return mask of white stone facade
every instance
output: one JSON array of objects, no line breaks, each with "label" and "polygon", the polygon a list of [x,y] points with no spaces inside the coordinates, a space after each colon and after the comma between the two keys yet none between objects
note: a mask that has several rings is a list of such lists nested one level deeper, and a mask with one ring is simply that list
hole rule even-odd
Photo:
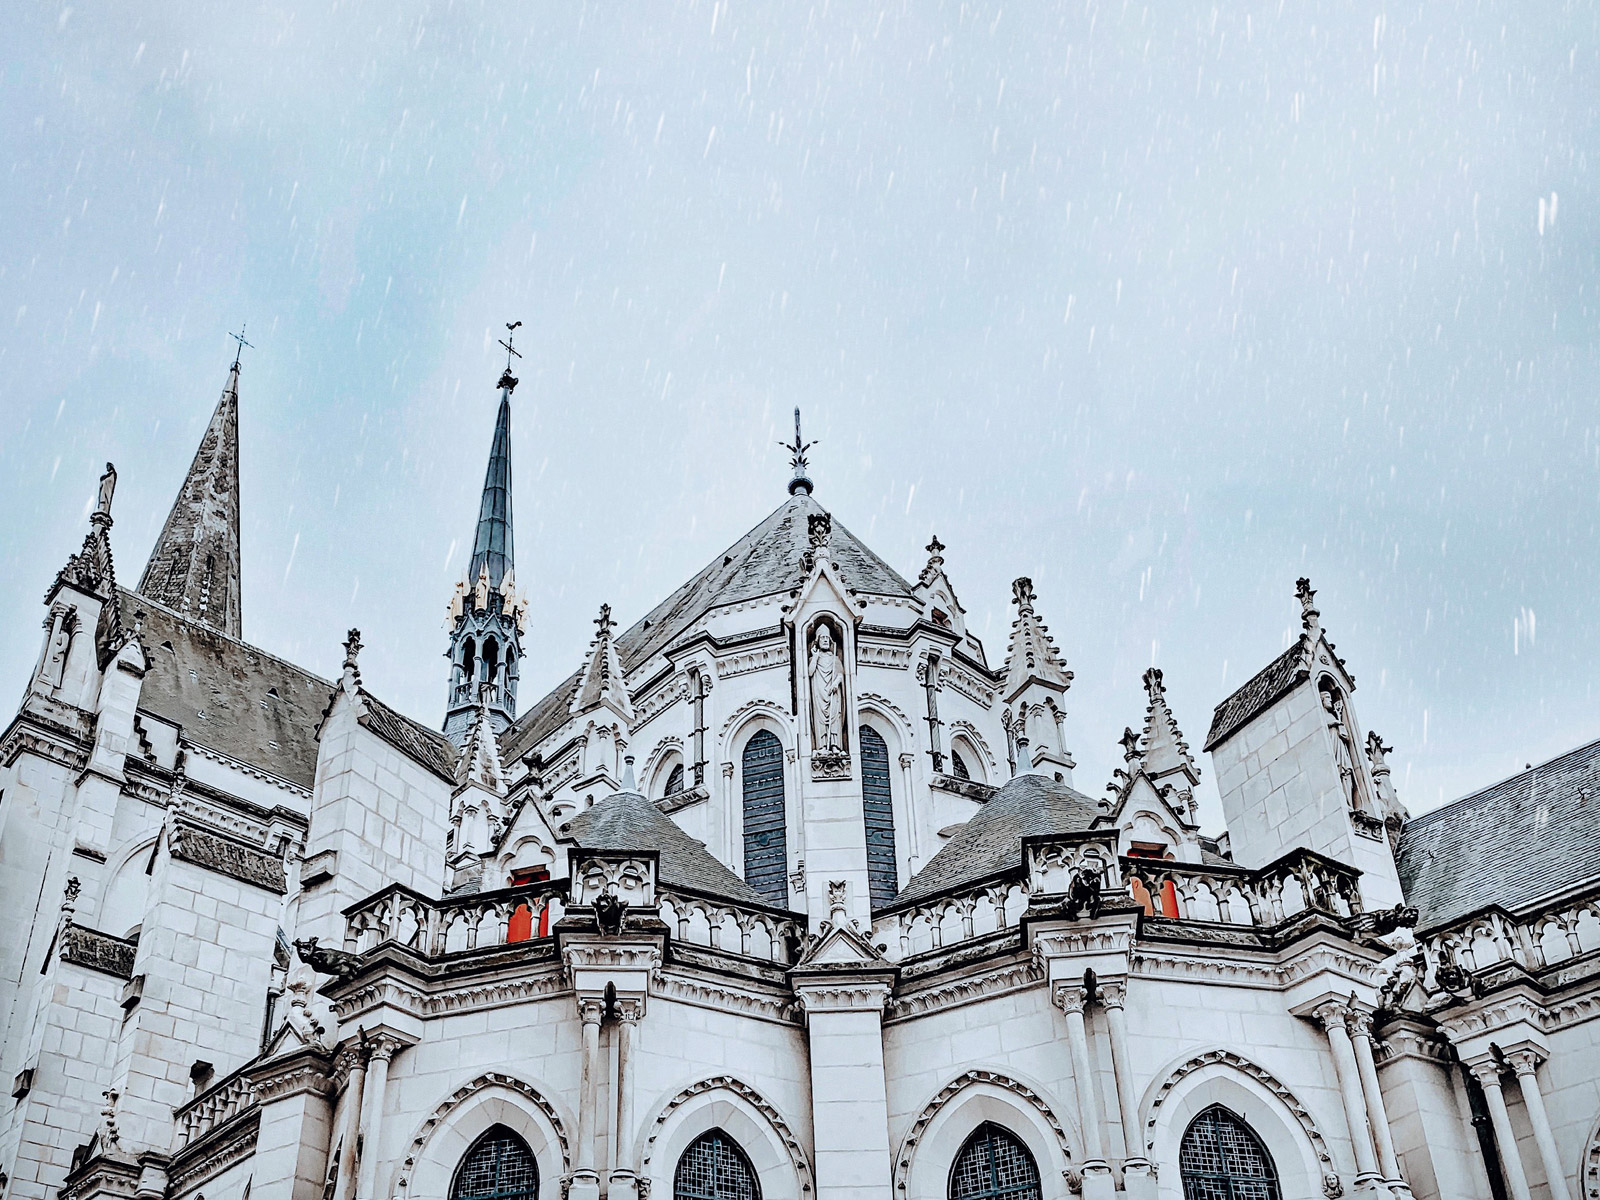
[{"label": "white stone facade", "polygon": [[[0,1015],[10,1107],[0,1111],[2,1195],[229,1200],[455,1200],[462,1163],[488,1135],[509,1136],[536,1165],[537,1187],[498,1196],[675,1197],[684,1156],[712,1134],[735,1146],[764,1200],[935,1200],[948,1196],[1207,1196],[1182,1147],[1216,1112],[1249,1128],[1275,1176],[1277,1197],[1597,1200],[1600,1181],[1600,854],[1513,901],[1442,881],[1446,854],[1411,855],[1412,839],[1452,837],[1449,812],[1409,823],[1389,784],[1384,745],[1356,726],[1352,678],[1325,638],[1305,584],[1303,639],[1220,707],[1209,740],[1230,829],[1220,842],[1194,824],[1195,763],[1151,671],[1145,720],[1103,801],[1073,791],[1067,671],[1021,580],[1006,661],[992,666],[966,628],[936,540],[918,580],[906,581],[831,521],[799,469],[789,502],[657,612],[619,635],[604,612],[581,671],[495,736],[512,707],[490,687],[454,742],[393,712],[363,688],[355,633],[339,681],[320,680],[114,582],[108,490],[85,545],[49,588],[41,663],[0,746]],[[996,1129],[1025,1151],[1037,1183],[973,1191],[959,1166]],[[826,625],[842,665],[843,729],[823,730],[807,682]],[[1574,842],[1600,849],[1600,821],[1578,801]],[[1563,768],[1561,787],[1586,788],[1590,766]]]}]

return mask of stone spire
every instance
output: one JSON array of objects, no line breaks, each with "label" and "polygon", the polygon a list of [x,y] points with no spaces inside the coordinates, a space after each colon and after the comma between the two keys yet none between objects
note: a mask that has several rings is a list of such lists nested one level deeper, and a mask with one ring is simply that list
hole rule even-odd
[{"label": "stone spire", "polygon": [[237,639],[241,637],[241,602],[238,417],[239,361],[237,355],[229,370],[227,382],[186,477],[153,550],[137,589],[140,594]]},{"label": "stone spire", "polygon": [[634,715],[625,684],[613,633],[615,627],[609,604],[602,604],[596,621],[597,632],[584,665],[570,711],[578,714],[603,705],[609,707],[626,720],[631,721]]},{"label": "stone spire", "polygon": [[[507,338],[500,343],[508,352],[507,365],[498,382],[500,400],[481,497],[471,559],[452,596],[447,623],[452,638],[448,656],[452,663],[444,730],[458,748],[463,748],[479,713],[482,683],[494,685],[484,703],[495,735],[501,733],[515,720],[521,653],[520,637],[525,627],[525,604],[515,585],[510,427],[510,400],[518,381],[511,372],[511,359],[519,356]],[[506,326],[512,335],[519,322]]]},{"label": "stone spire", "polygon": [[1013,596],[1017,611],[1010,637],[1002,696],[1005,703],[1013,709],[1012,745],[1018,773],[1052,773],[1060,780],[1070,784],[1074,762],[1066,746],[1064,730],[1064,696],[1074,679],[1034,607],[1035,597],[1031,580],[1025,577],[1013,581]]},{"label": "stone spire", "polygon": [[1005,670],[1004,698],[1009,704],[1031,683],[1040,683],[1047,689],[1065,693],[1075,676],[1066,667],[1045,625],[1039,618],[1034,607],[1035,596],[1031,579],[1022,576],[1013,582],[1013,600],[1018,610],[1012,626]]},{"label": "stone spire", "polygon": [[1138,748],[1145,772],[1155,782],[1175,782],[1181,791],[1191,790],[1198,782],[1200,774],[1167,702],[1161,670],[1152,666],[1144,674],[1143,681],[1148,698],[1146,717]]}]

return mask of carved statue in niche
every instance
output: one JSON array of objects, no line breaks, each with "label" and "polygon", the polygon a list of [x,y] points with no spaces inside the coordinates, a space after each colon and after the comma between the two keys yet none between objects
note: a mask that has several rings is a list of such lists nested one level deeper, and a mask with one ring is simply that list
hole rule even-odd
[{"label": "carved statue in niche", "polygon": [[1355,744],[1348,720],[1345,701],[1331,682],[1326,680],[1318,687],[1326,721],[1333,741],[1336,762],[1347,802],[1353,810],[1362,811]]},{"label": "carved statue in niche", "polygon": [[841,780],[850,778],[851,766],[848,748],[845,669],[841,651],[842,643],[832,622],[824,617],[813,626],[807,660],[807,689],[812,747],[812,778],[819,780]]},{"label": "carved statue in niche", "polygon": [[70,610],[58,607],[51,612],[47,626],[49,633],[37,676],[40,686],[52,692],[60,687],[64,679],[64,671],[75,623],[75,614]]}]

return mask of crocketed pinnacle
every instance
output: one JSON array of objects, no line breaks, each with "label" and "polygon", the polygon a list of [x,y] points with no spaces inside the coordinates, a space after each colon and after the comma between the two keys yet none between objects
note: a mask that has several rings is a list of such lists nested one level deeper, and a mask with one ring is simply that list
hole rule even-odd
[{"label": "crocketed pinnacle", "polygon": [[238,407],[239,362],[236,358],[229,370],[227,382],[184,481],[150,557],[137,590],[150,599],[237,639],[242,636],[240,549]]},{"label": "crocketed pinnacle", "polygon": [[632,711],[613,635],[614,624],[609,604],[602,604],[596,621],[597,633],[591,645],[570,710],[574,715],[606,704],[621,715],[631,719]]},{"label": "crocketed pinnacle", "polygon": [[1072,682],[1073,674],[1065,665],[1045,626],[1033,608],[1035,597],[1031,580],[1023,576],[1013,582],[1013,598],[1017,608],[1017,615],[1013,622],[1007,656],[1004,698],[1009,704],[1031,683],[1036,682],[1054,690],[1064,692]]},{"label": "crocketed pinnacle", "polygon": [[1148,698],[1148,705],[1142,734],[1139,739],[1138,749],[1146,774],[1152,778],[1159,780],[1178,772],[1186,776],[1191,787],[1198,781],[1200,774],[1167,702],[1161,669],[1152,667],[1145,672],[1143,679]]},{"label": "crocketed pinnacle", "polygon": [[475,585],[486,568],[489,588],[498,589],[507,573],[514,568],[510,430],[510,394],[516,380],[509,379],[509,373],[501,381],[501,399],[483,489],[472,557],[466,576],[469,586]]}]

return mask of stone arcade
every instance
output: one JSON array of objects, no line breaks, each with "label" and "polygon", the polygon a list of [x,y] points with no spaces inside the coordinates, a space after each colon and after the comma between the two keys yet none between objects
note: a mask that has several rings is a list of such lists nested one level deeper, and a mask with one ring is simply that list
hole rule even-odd
[{"label": "stone arcade", "polygon": [[470,566],[449,600],[443,732],[399,714],[365,687],[355,630],[338,679],[323,680],[242,640],[237,362],[136,591],[118,586],[112,551],[114,471],[108,466],[85,540],[45,590],[40,654],[0,756],[0,1017],[11,1102],[0,1117],[3,1196],[199,1200],[932,1200],[980,1198],[1595,1200],[1600,1197],[1600,742],[1582,747],[1415,820],[1400,806],[1380,736],[1359,726],[1353,676],[1326,635],[1310,584],[1298,582],[1302,635],[1217,708],[1204,744],[1220,785],[1228,832],[1202,834],[1193,797],[1201,773],[1154,669],[1144,675],[1148,706],[1107,786],[1074,784],[1066,667],[1029,580],[1015,581],[1010,642],[996,664],[969,629],[936,538],[914,580],[885,563],[815,500],[797,427],[790,495],[743,537],[625,631],[603,604],[581,665],[548,695],[518,706],[527,605],[514,576],[510,432],[516,378],[505,372]]}]

